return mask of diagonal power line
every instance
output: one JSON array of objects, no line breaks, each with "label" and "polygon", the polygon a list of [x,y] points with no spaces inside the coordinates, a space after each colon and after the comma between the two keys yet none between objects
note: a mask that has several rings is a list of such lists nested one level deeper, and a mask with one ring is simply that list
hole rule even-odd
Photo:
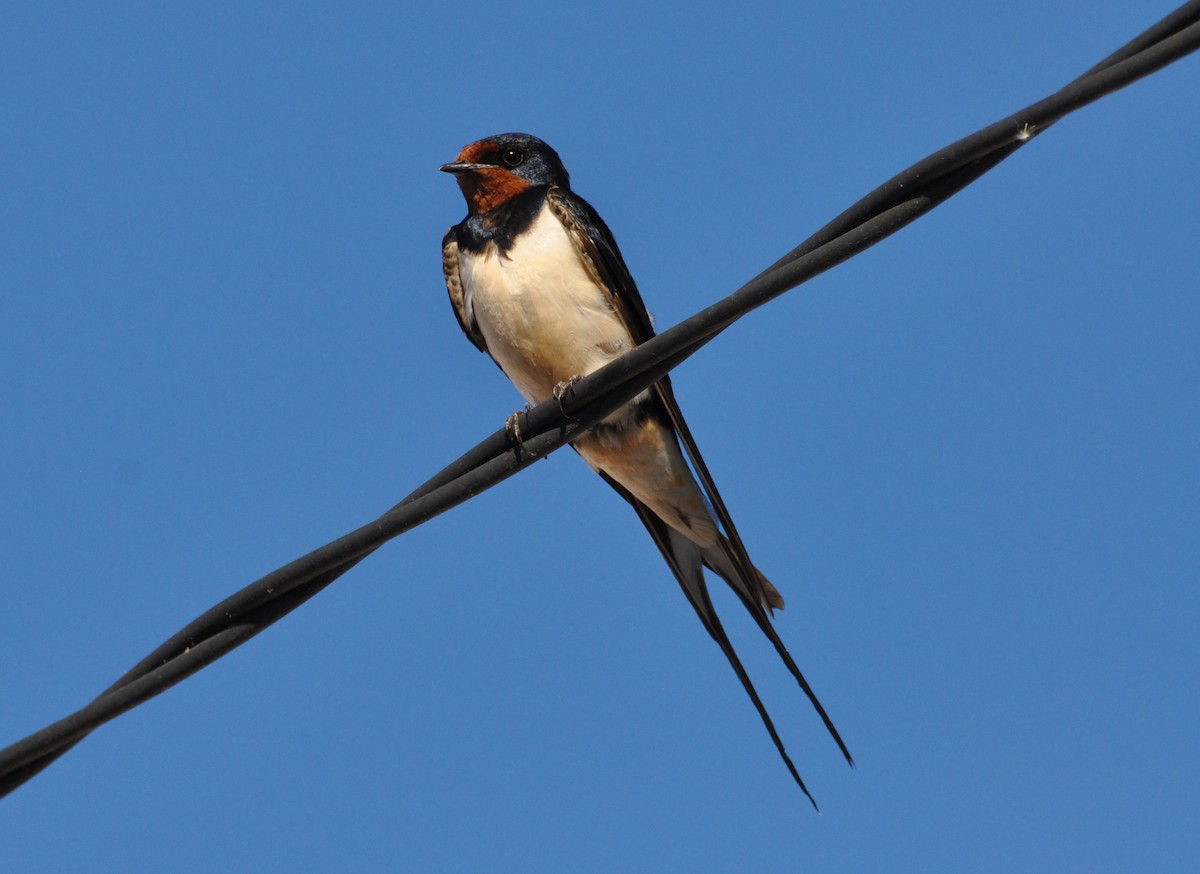
[{"label": "diagonal power line", "polygon": [[493,486],[574,437],[647,388],[745,314],[871,246],[935,208],[1066,115],[1149,74],[1200,48],[1200,0],[1192,0],[1052,95],[934,153],[877,188],[734,293],[666,331],[576,384],[561,406],[552,399],[525,413],[521,422],[522,446],[501,429],[449,465],[378,519],[266,575],[202,614],[148,655],[87,706],[0,751],[0,797],[30,779],[99,726],[178,683],[245,642],[308,600],[389,540]]}]

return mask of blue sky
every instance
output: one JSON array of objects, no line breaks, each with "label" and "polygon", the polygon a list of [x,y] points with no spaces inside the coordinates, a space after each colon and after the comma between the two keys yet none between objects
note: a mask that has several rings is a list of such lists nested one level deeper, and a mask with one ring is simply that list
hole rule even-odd
[{"label": "blue sky", "polygon": [[[109,724],[1,805],[0,862],[9,870],[752,871],[1185,871],[1200,865],[1197,649],[1200,500],[1200,237],[1194,56],[1067,119],[941,209],[867,253],[745,319],[675,372],[676,391],[754,558],[789,599],[776,624],[857,756],[852,772],[733,598],[717,593],[729,629],[824,813],[815,815],[792,783],[723,658],[699,625],[633,514],[568,450],[394,542],[292,616],[183,685]],[[621,2],[570,10],[535,4],[27,4],[0,12],[0,287],[0,543],[8,569],[0,627],[0,742],[11,742],[79,707],[196,614],[263,573],[369,520],[502,423],[519,396],[458,331],[441,283],[439,239],[465,212],[457,189],[436,167],[474,138],[511,129],[537,133],[560,151],[578,190],[606,216],[661,327],[723,296],[880,182],[937,148],[1053,91],[1173,9],[1172,5],[1069,0],[1055,4],[711,4],[674,12]]]}]

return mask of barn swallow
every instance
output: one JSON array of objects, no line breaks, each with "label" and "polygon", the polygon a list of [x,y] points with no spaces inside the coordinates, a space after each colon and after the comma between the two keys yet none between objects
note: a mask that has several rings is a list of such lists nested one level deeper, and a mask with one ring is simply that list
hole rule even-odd
[{"label": "barn swallow", "polygon": [[[555,150],[533,135],[510,133],[485,138],[463,148],[454,161],[439,168],[455,176],[469,208],[466,218],[447,232],[443,241],[443,266],[447,288],[458,322],[470,342],[493,359],[530,405],[540,403],[655,335],[650,318],[611,232],[594,209],[571,189],[568,174]],[[849,763],[854,762],[835,727],[771,624],[771,612],[784,606],[777,589],[753,566],[681,413],[667,376],[573,441],[573,447],[637,512],[695,611],[736,672],[795,782],[812,799],[716,614],[704,579],[704,566],[723,578],[748,610],[809,699]]]}]

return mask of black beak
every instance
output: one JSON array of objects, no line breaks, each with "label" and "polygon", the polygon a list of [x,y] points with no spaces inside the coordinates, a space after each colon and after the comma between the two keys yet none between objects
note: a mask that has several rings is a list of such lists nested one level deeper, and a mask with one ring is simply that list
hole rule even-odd
[{"label": "black beak", "polygon": [[437,169],[443,172],[454,174],[459,174],[466,173],[478,170],[488,169],[490,165],[476,163],[456,161],[442,165]]}]

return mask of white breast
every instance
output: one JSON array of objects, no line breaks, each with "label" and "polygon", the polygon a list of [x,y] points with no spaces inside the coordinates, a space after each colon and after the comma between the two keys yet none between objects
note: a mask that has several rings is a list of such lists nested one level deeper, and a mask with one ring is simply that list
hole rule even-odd
[{"label": "white breast", "polygon": [[472,313],[487,344],[488,351],[530,404],[548,399],[555,385],[573,376],[591,373],[633,346],[631,337],[615,314],[607,291],[596,284],[587,272],[563,226],[545,205],[528,231],[519,237],[506,255],[501,256],[493,244],[480,254],[460,253],[460,270],[467,311]]}]

